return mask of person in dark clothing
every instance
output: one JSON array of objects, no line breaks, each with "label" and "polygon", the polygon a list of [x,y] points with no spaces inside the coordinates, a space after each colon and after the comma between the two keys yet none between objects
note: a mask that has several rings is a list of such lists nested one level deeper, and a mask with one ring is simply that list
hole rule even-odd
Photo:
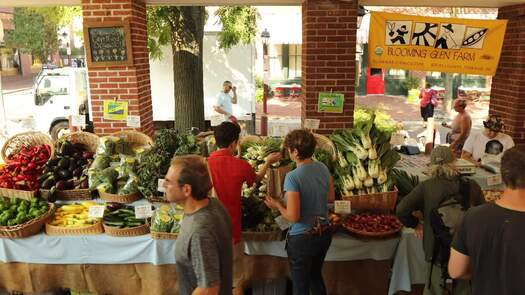
[{"label": "person in dark clothing", "polygon": [[[423,239],[423,246],[428,268],[428,276],[432,275],[429,283],[428,280],[423,294],[427,295],[441,295],[443,291],[440,286],[441,281],[441,269],[439,265],[432,265],[431,263],[435,240],[431,227],[430,216],[431,211],[436,208],[443,202],[451,198],[461,199],[459,173],[454,165],[455,159],[453,152],[449,147],[442,146],[438,146],[431,152],[431,161],[432,169],[430,178],[419,183],[409,194],[404,197],[398,205],[396,210],[396,214],[405,226],[415,228],[416,237]],[[474,181],[469,181],[471,203],[475,205],[480,204],[484,201],[481,189]],[[461,281],[456,288],[456,294],[468,294],[468,285]],[[416,218],[414,212],[419,211],[423,213],[423,221]]]},{"label": "person in dark clothing", "polygon": [[504,152],[501,163],[501,172],[503,181],[506,187],[500,200],[470,209],[464,217],[462,226],[458,230],[452,243],[452,249],[448,267],[450,276],[454,278],[472,279],[472,294],[481,295],[503,294],[501,295],[523,294],[523,282],[525,282],[525,255],[523,251],[525,247],[525,233],[523,229],[525,222],[525,164],[525,149],[515,147]]}]

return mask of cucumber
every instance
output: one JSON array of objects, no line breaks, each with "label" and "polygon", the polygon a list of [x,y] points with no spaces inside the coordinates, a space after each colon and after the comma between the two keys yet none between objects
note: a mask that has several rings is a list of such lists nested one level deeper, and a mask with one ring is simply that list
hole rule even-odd
[{"label": "cucumber", "polygon": [[104,223],[109,226],[120,227],[124,225],[125,223],[123,221],[119,222],[115,221],[105,221]]}]

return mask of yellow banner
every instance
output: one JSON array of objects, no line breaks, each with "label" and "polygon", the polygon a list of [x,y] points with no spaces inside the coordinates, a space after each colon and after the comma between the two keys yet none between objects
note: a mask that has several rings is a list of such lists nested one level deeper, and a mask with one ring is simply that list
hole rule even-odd
[{"label": "yellow banner", "polygon": [[372,12],[369,39],[369,68],[387,68],[486,75],[494,75],[498,65],[506,28],[507,20],[481,20],[449,18],[426,17],[380,12]]}]

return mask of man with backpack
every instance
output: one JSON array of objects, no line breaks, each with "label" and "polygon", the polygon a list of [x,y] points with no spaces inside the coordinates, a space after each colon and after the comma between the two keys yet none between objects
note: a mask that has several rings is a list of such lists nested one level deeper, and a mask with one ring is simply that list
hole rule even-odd
[{"label": "man with backpack", "polygon": [[[421,182],[407,195],[399,203],[396,210],[396,214],[405,226],[415,228],[416,237],[423,239],[423,244],[425,259],[428,263],[428,278],[423,295],[442,295],[447,289],[445,281],[448,277],[446,268],[450,249],[450,244],[455,228],[459,225],[461,218],[468,207],[480,204],[485,200],[478,184],[473,181],[462,178],[454,165],[455,159],[451,148],[443,146],[438,146],[431,152],[431,178]],[[455,290],[454,294],[470,294],[468,282],[458,281],[453,284]],[[416,217],[417,210],[423,213],[422,220]]]},{"label": "man with backpack", "polygon": [[525,172],[525,149],[515,147],[504,152],[501,163],[501,175],[506,188],[501,198],[494,203],[490,203],[470,209],[465,216],[454,238],[448,267],[451,277],[468,279],[472,276],[472,288],[473,294],[486,295],[500,294],[504,295],[523,294],[523,284],[525,280],[525,257],[524,253],[525,245]]}]

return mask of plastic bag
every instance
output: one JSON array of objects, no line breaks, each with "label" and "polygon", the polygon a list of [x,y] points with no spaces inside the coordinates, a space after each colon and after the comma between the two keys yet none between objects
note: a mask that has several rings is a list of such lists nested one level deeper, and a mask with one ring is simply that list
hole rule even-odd
[{"label": "plastic bag", "polygon": [[118,194],[121,195],[127,195],[132,194],[138,192],[138,179],[135,175],[131,175],[122,187],[121,188],[119,184]]},{"label": "plastic bag", "polygon": [[97,155],[102,155],[111,156],[115,154],[116,152],[116,142],[120,140],[120,138],[112,136],[107,136],[101,138],[98,146],[96,152]]},{"label": "plastic bag", "polygon": [[92,168],[100,170],[104,169],[110,166],[111,158],[108,156],[101,154],[102,155],[97,155],[92,164],[91,167]]}]

